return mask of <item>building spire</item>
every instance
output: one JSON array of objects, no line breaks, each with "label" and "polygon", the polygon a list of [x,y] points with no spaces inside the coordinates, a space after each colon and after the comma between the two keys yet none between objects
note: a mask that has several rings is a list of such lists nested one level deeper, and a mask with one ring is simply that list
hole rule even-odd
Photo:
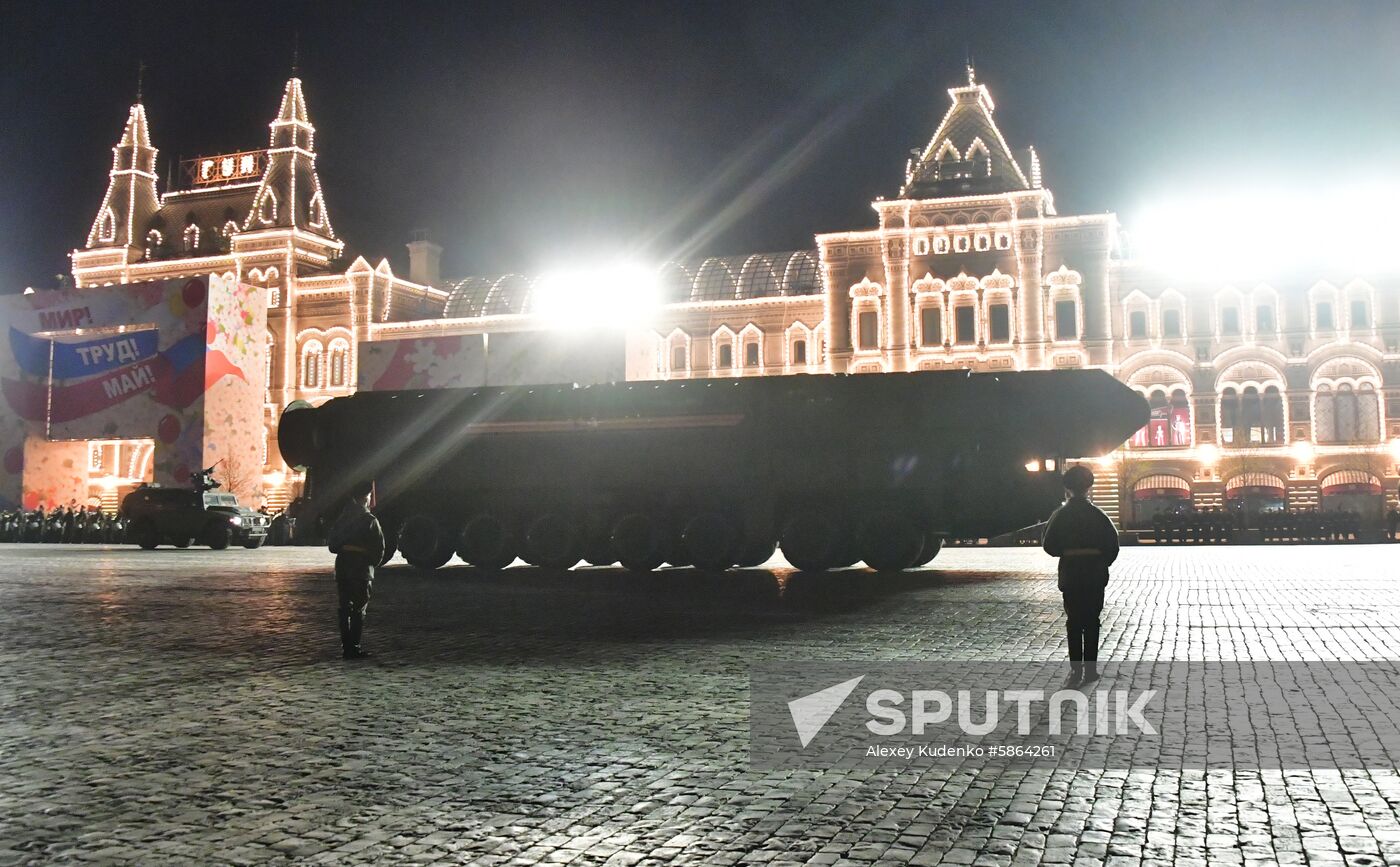
[{"label": "building spire", "polygon": [[292,56],[291,71],[291,77],[295,78],[299,77],[299,31],[294,31],[294,40]]},{"label": "building spire", "polygon": [[310,121],[301,79],[293,77],[287,80],[276,117],[271,123],[267,165],[250,211],[243,224],[243,230],[266,228],[297,229],[314,234],[338,244],[327,214],[319,180],[315,171],[314,127]]},{"label": "building spire", "polygon": [[968,86],[976,86],[975,70],[972,53],[969,47],[966,52],[965,61],[965,68],[968,82]]},{"label": "building spire", "polygon": [[146,69],[146,65],[143,60],[138,60],[138,69],[136,93],[136,103],[139,104],[143,102],[143,85],[144,73]]}]

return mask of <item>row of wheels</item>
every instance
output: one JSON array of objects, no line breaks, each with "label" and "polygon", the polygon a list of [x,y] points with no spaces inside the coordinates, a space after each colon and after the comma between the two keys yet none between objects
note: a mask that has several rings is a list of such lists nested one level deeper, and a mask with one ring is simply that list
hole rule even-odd
[{"label": "row of wheels", "polygon": [[895,571],[927,565],[941,549],[942,538],[924,531],[914,522],[897,514],[875,514],[853,527],[838,516],[817,512],[795,515],[785,523],[779,538],[748,538],[737,523],[721,512],[704,510],[675,525],[644,512],[622,514],[606,531],[589,533],[565,512],[548,512],[518,523],[490,513],[475,514],[456,529],[427,514],[411,515],[400,527],[397,546],[411,566],[430,571],[445,565],[455,555],[469,564],[491,571],[505,568],[518,557],[531,565],[563,570],[584,562],[597,566],[617,563],[634,572],[649,572],[665,564],[715,571],[758,566],[773,557],[780,543],[785,557],[798,570],[815,571],[849,567],[862,560],[878,571]]},{"label": "row of wheels", "polygon": [[[135,542],[143,549],[150,550],[157,548],[161,543],[167,543],[181,549],[188,548],[194,541],[207,546],[214,550],[223,550],[229,548],[233,538],[232,530],[227,526],[216,523],[212,524],[198,537],[161,535],[155,522],[149,519],[140,519],[128,529],[128,539]],[[260,547],[264,541],[263,536],[243,543],[243,547],[253,549]]]}]

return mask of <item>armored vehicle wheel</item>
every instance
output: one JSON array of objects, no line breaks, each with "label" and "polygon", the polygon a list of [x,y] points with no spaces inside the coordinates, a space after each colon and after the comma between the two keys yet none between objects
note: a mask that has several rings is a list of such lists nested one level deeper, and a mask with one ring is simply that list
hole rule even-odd
[{"label": "armored vehicle wheel", "polygon": [[622,565],[630,571],[639,572],[650,572],[659,567],[665,560],[666,534],[657,521],[647,515],[639,513],[630,513],[622,517],[614,524],[611,535],[612,547]]},{"label": "armored vehicle wheel", "polygon": [[836,569],[843,569],[851,567],[862,559],[856,538],[845,537],[838,540],[835,559],[829,568]]},{"label": "armored vehicle wheel", "polygon": [[254,550],[262,547],[266,540],[266,537],[260,537],[255,539],[251,539],[243,543],[243,547],[247,549]]},{"label": "armored vehicle wheel", "polygon": [[425,571],[433,571],[444,565],[451,557],[453,553],[452,548],[435,519],[426,515],[421,514],[412,516],[406,520],[400,532],[399,545],[407,561],[416,568]]},{"label": "armored vehicle wheel", "polygon": [[839,537],[842,529],[839,523],[832,517],[818,513],[810,512],[796,515],[787,522],[782,531],[780,542],[784,557],[797,569],[803,571],[825,571],[837,563],[841,556],[842,541]]},{"label": "armored vehicle wheel", "polygon": [[211,549],[216,550],[224,550],[228,548],[231,542],[232,532],[228,527],[220,527],[216,526],[210,528],[206,533],[206,542]]},{"label": "armored vehicle wheel", "polygon": [[869,517],[863,523],[857,540],[861,557],[875,571],[899,571],[914,566],[924,547],[923,533],[911,520],[895,515],[877,513]]},{"label": "armored vehicle wheel", "polygon": [[915,568],[924,566],[931,562],[939,553],[943,545],[943,538],[932,535],[926,532],[924,536],[924,542],[923,547],[918,558],[914,564]]},{"label": "armored vehicle wheel", "polygon": [[617,562],[617,556],[612,549],[610,538],[606,537],[591,538],[584,546],[584,559],[590,566],[608,566]]},{"label": "armored vehicle wheel", "polygon": [[725,570],[734,564],[740,535],[732,522],[717,512],[702,512],[686,523],[681,535],[682,547],[691,563],[698,569],[713,571]]},{"label": "armored vehicle wheel", "polygon": [[753,568],[761,565],[769,560],[775,555],[777,548],[776,540],[766,539],[760,542],[748,542],[741,548],[736,564],[741,568]]},{"label": "armored vehicle wheel", "polygon": [[131,539],[143,549],[148,550],[156,549],[161,541],[154,522],[149,519],[143,519],[132,526],[129,531]]},{"label": "armored vehicle wheel", "polygon": [[533,520],[526,532],[523,546],[527,562],[546,568],[566,570],[576,565],[582,557],[582,544],[577,527],[567,516],[553,512],[548,512]]},{"label": "armored vehicle wheel", "polygon": [[503,569],[513,561],[516,555],[513,535],[506,523],[488,513],[472,517],[464,523],[457,542],[457,553],[460,558],[478,568],[491,571]]},{"label": "armored vehicle wheel", "polygon": [[192,539],[185,537],[178,537],[173,539],[172,540],[172,544],[177,548],[184,549],[189,548],[192,543]]}]

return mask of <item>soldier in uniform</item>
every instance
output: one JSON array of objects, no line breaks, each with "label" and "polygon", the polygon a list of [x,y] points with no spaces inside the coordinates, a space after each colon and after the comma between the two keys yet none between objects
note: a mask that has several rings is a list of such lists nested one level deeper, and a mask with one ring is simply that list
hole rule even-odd
[{"label": "soldier in uniform", "polygon": [[328,534],[329,550],[336,555],[335,569],[339,604],[338,619],[344,658],[348,660],[365,658],[371,655],[361,647],[362,630],[370,599],[375,570],[383,558],[385,542],[380,524],[367,507],[372,488],[367,480],[351,489],[351,497]]},{"label": "soldier in uniform", "polygon": [[1105,588],[1109,578],[1109,567],[1119,554],[1118,531],[1109,518],[1089,500],[1088,493],[1093,483],[1093,474],[1086,466],[1074,466],[1065,472],[1063,480],[1068,497],[1050,518],[1043,539],[1043,550],[1058,559],[1058,583],[1067,617],[1068,654],[1074,677],[1095,678],[1099,638],[1099,618],[1103,605]]}]

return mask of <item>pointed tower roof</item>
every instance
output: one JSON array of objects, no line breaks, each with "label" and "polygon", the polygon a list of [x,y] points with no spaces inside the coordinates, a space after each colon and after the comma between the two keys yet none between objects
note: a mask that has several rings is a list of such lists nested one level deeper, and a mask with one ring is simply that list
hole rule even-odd
[{"label": "pointed tower roof", "polygon": [[328,216],[320,182],[315,169],[314,127],[310,122],[301,80],[293,76],[286,83],[276,119],[270,123],[270,142],[267,164],[252,206],[243,223],[244,231],[264,228],[295,228],[335,241],[336,237]]},{"label": "pointed tower roof", "polygon": [[291,77],[285,86],[284,93],[278,114],[277,121],[281,122],[292,121],[310,126],[301,80],[296,77]]},{"label": "pointed tower roof", "polygon": [[910,165],[900,197],[922,198],[985,193],[998,193],[1029,189],[1031,184],[993,120],[995,106],[986,86],[977,82],[971,63],[967,67],[968,85],[949,89],[951,104],[928,144]]},{"label": "pointed tower roof", "polygon": [[122,137],[119,142],[119,147],[151,147],[148,122],[143,103],[139,101],[131,106]]},{"label": "pointed tower roof", "polygon": [[155,161],[158,151],[151,144],[148,122],[143,104],[139,101],[131,106],[121,138],[112,150],[113,158],[108,187],[86,241],[86,248],[107,247],[135,247],[143,244],[146,225],[159,207],[156,189]]}]

